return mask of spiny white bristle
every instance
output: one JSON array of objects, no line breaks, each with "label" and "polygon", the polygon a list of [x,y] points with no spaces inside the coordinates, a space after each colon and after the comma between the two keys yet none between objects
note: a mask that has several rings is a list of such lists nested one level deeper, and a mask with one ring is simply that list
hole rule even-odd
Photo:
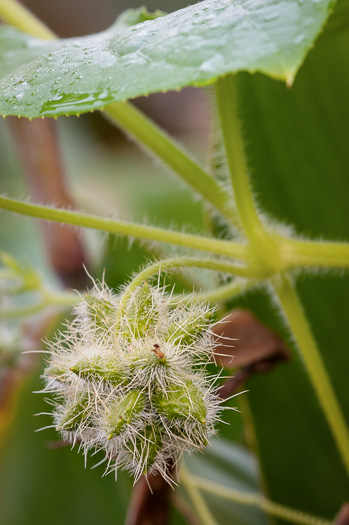
[{"label": "spiny white bristle", "polygon": [[166,287],[151,286],[147,283],[133,291],[127,304],[120,309],[123,291],[118,296],[108,288],[103,280],[75,307],[73,320],[66,323],[66,330],[57,334],[55,340],[48,342],[47,366],[43,376],[46,385],[43,391],[55,393],[53,420],[64,438],[81,450],[86,460],[88,453],[105,452],[106,473],[123,469],[132,474],[136,481],[143,474],[160,473],[173,487],[175,483],[168,472],[168,465],[180,463],[183,453],[203,449],[215,431],[215,423],[219,421],[222,410],[221,401],[215,392],[219,374],[208,374],[206,370],[212,358],[212,351],[216,344],[210,329],[213,310],[205,303],[198,302],[193,294],[191,301],[175,300],[166,293]]}]

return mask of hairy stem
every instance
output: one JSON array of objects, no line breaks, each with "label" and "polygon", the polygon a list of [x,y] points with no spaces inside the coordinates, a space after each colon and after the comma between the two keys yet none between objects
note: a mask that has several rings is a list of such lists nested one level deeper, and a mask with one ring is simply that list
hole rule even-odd
[{"label": "hairy stem", "polygon": [[45,291],[40,300],[29,306],[21,308],[12,308],[4,310],[0,309],[0,320],[29,316],[37,313],[49,307],[56,307],[67,308],[72,306],[81,302],[81,298],[78,294],[69,292],[53,293]]},{"label": "hairy stem", "polygon": [[255,205],[251,189],[245,157],[238,113],[235,84],[235,79],[232,74],[220,79],[216,83],[216,93],[218,110],[223,134],[223,138],[236,204],[237,210],[242,227],[246,236],[251,242],[251,246],[260,264],[265,264],[272,267],[278,268],[277,251],[277,247],[263,225]]},{"label": "hairy stem", "polygon": [[[222,302],[230,299],[244,293],[248,290],[256,286],[262,282],[262,281],[255,279],[235,279],[231,282],[225,285],[216,288],[216,289],[200,292],[195,293],[195,299],[202,301],[208,301],[214,303]],[[182,298],[182,302],[189,302],[192,298],[192,294],[187,294],[189,295]],[[178,296],[175,296],[174,301],[175,302]]]},{"label": "hairy stem", "polygon": [[212,259],[206,259],[183,257],[167,259],[152,264],[139,273],[130,283],[126,289],[119,304],[119,315],[121,316],[124,308],[132,297],[133,292],[148,279],[164,271],[187,267],[195,267],[209,269],[242,277],[250,277],[250,270],[248,267],[244,267]]},{"label": "hairy stem", "polygon": [[186,489],[190,498],[201,521],[202,525],[217,525],[217,522],[216,522],[207,506],[205,501],[197,487],[192,480],[193,478],[183,464],[181,469],[180,476],[181,481],[183,485]]},{"label": "hairy stem", "polygon": [[310,267],[339,268],[349,268],[349,243],[329,242],[305,241],[293,239],[288,239],[282,238],[282,248],[284,257],[288,268],[299,267]]},{"label": "hairy stem", "polygon": [[289,522],[301,525],[332,525],[332,522],[323,519],[304,512],[293,509],[276,503],[269,500],[262,495],[257,493],[245,492],[228,488],[227,487],[196,476],[191,476],[191,482],[197,488],[221,498],[230,500],[238,504],[257,507],[263,510],[272,516],[286,520]]},{"label": "hairy stem", "polygon": [[[270,275],[284,269],[299,266],[317,266],[348,267],[349,245],[337,243],[313,243],[302,241],[284,240],[280,242],[269,234],[263,224],[257,211],[250,186],[237,113],[234,78],[230,75],[216,82],[217,101],[226,151],[239,218],[246,236],[251,243],[251,249],[255,256],[258,268],[266,268]],[[174,170],[229,220],[234,220],[234,213],[219,184],[213,179],[164,133],[128,103],[118,103],[106,108],[109,115],[131,134]],[[212,239],[104,218],[68,210],[61,210],[31,204],[0,197],[0,208],[43,219],[86,227],[204,250],[213,253],[249,260],[250,249],[246,245]],[[311,379],[342,457],[349,473],[349,436],[345,421],[311,331],[307,323],[297,294],[286,276],[280,276],[274,283],[277,294],[296,338]],[[15,0],[0,0],[0,17],[19,28],[40,38],[54,38],[56,36]],[[235,267],[234,271],[229,272],[241,276],[252,276],[250,268]],[[138,276],[146,279],[150,267]],[[280,248],[286,260],[286,265],[280,258]],[[162,261],[160,269],[166,269],[167,261]],[[177,266],[191,266],[183,260]],[[209,514],[207,523],[215,523]]]},{"label": "hairy stem", "polygon": [[349,434],[345,419],[324,364],[319,350],[307,321],[301,304],[296,291],[287,277],[284,276],[274,280],[274,286],[280,303],[282,308],[285,313],[288,323],[294,335],[305,365],[331,431],[346,468],[349,474]]},{"label": "hairy stem", "polygon": [[190,155],[165,132],[134,106],[127,102],[117,102],[108,105],[103,109],[111,120],[153,153],[175,172],[179,175],[196,191],[224,216],[231,221],[235,222],[235,213],[228,194],[217,182],[213,177],[212,177],[192,159]]},{"label": "hairy stem", "polygon": [[[131,236],[141,239],[166,243],[209,252],[215,254],[232,257],[245,262],[251,262],[250,248],[245,244],[205,237],[124,221],[63,209],[28,203],[0,196],[0,209],[45,220],[106,231],[112,233]],[[306,241],[293,240],[280,237],[280,242],[284,269],[299,268],[313,266],[333,268],[344,268],[349,267],[349,243],[341,243]],[[259,267],[255,263],[248,276],[265,278],[272,275],[277,269]]]},{"label": "hairy stem", "polygon": [[[227,158],[236,201],[237,210],[245,233],[251,244],[251,249],[255,256],[257,265],[276,273],[286,267],[285,261],[284,246],[296,245],[275,236],[271,236],[262,223],[257,211],[250,186],[237,113],[236,95],[233,75],[228,76],[218,80],[216,84],[217,101]],[[345,421],[315,341],[306,321],[298,297],[287,276],[280,275],[273,280],[282,307],[286,314],[291,329],[295,336],[304,359],[305,364],[338,448],[349,473],[349,436]],[[298,257],[300,257],[302,244],[298,243]]]},{"label": "hairy stem", "polygon": [[0,196],[0,209],[3,209],[24,215],[61,223],[101,230],[116,234],[125,235],[196,249],[222,255],[234,257],[244,260],[248,258],[248,250],[246,246],[242,244],[219,240],[178,232],[171,231],[165,229],[127,222],[64,209],[52,208],[47,206],[32,204]]},{"label": "hairy stem", "polygon": [[232,74],[217,81],[216,86],[217,103],[222,130],[225,149],[238,212],[244,230],[247,237],[253,239],[264,234],[264,229],[256,210],[248,177],[248,173],[242,140],[239,120],[237,114],[238,109],[237,104],[235,88],[235,80]]},{"label": "hairy stem", "polygon": [[52,39],[57,38],[53,32],[25,7],[15,0],[0,0],[0,18],[7,23],[17,28],[38,38],[45,39]]}]

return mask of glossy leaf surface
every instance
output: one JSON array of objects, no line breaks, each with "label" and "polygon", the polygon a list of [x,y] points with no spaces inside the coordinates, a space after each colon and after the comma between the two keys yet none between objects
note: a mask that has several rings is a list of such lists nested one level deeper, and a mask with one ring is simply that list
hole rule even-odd
[{"label": "glossy leaf surface", "polygon": [[297,1],[293,0],[205,0],[165,16],[139,23],[145,18],[144,11],[126,13],[107,31],[86,37],[56,41],[41,41],[5,26],[0,28],[0,114],[34,117],[79,113],[101,108],[111,102],[120,101],[155,92],[178,89],[188,86],[200,86],[214,82],[219,76],[243,70],[253,72],[257,71],[291,82],[327,18],[334,0]]}]

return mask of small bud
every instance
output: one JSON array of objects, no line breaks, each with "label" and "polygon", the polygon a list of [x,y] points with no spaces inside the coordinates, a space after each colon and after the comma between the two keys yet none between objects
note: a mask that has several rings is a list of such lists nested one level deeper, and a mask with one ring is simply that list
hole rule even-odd
[{"label": "small bud", "polygon": [[116,310],[115,306],[110,301],[98,298],[90,294],[85,295],[86,307],[86,312],[90,322],[94,325],[97,330],[99,329],[103,331],[105,330],[106,326],[112,326],[115,322]]},{"label": "small bud", "polygon": [[58,417],[56,422],[57,426],[57,430],[66,431],[71,431],[78,430],[83,421],[87,419],[89,415],[88,409],[89,399],[87,395],[82,395],[79,399],[74,402],[69,402],[64,408],[62,412]]},{"label": "small bud", "polygon": [[62,366],[60,364],[52,363],[45,370],[45,375],[46,377],[50,377],[58,381],[63,380],[68,371],[67,369],[66,369]]},{"label": "small bud", "polygon": [[198,314],[197,310],[193,308],[190,310],[187,308],[183,308],[178,319],[174,319],[174,321],[170,326],[168,334],[169,339],[174,339],[179,344],[189,346],[199,340],[207,331],[212,321],[213,313],[211,309],[205,309]]},{"label": "small bud", "polygon": [[206,407],[203,395],[197,386],[192,383],[194,382],[187,382],[184,386],[180,386],[167,391],[166,393],[160,392],[154,396],[154,405],[157,409],[159,413],[165,415],[170,420],[177,418],[188,419],[193,419],[202,424],[206,424]]},{"label": "small bud", "polygon": [[114,400],[111,404],[107,405],[106,428],[108,441],[119,434],[123,429],[132,422],[133,419],[145,408],[146,402],[146,396],[139,391],[132,391],[124,397]]},{"label": "small bud", "polygon": [[79,360],[70,367],[71,372],[77,375],[81,378],[90,381],[97,381],[108,382],[114,384],[121,384],[126,378],[125,371],[121,368],[119,362],[111,359],[106,361],[102,356],[98,356],[97,358],[88,360],[90,359],[83,358]]},{"label": "small bud", "polygon": [[156,461],[158,454],[160,453],[163,446],[162,435],[161,429],[157,426],[153,425],[147,425],[143,431],[137,435],[134,442],[129,441],[128,445],[131,449],[137,462],[141,467],[143,474],[147,474]]},{"label": "small bud", "polygon": [[158,320],[159,312],[154,302],[153,294],[150,286],[147,282],[137,290],[134,297],[128,307],[126,313],[127,322],[125,328],[125,337],[129,336],[133,334],[138,337],[142,337],[153,330]]},{"label": "small bud", "polygon": [[[155,373],[154,369],[160,367],[162,368],[167,366],[167,361],[165,352],[162,350],[160,351],[150,343],[141,348],[131,349],[128,355],[128,365],[130,369],[133,373],[141,372],[143,371],[146,375],[147,369],[150,376]],[[148,378],[144,379],[147,383]]]}]

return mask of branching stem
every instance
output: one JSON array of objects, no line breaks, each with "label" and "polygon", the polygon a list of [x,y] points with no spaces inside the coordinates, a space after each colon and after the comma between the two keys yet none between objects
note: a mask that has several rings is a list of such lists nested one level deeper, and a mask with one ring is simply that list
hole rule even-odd
[{"label": "branching stem", "polygon": [[[227,158],[233,186],[238,214],[245,233],[251,244],[251,249],[255,256],[255,264],[260,267],[264,267],[275,273],[273,280],[281,305],[286,314],[291,329],[295,336],[311,381],[317,395],[339,451],[349,474],[349,438],[348,429],[341,409],[315,341],[306,320],[296,292],[286,274],[277,274],[287,269],[287,260],[285,261],[285,251],[294,255],[298,251],[298,257],[303,257],[303,261],[311,262],[311,251],[307,249],[301,241],[295,242],[289,241],[276,234],[271,234],[261,220],[255,205],[249,180],[248,175],[238,117],[234,77],[230,75],[218,80],[216,84],[217,101]],[[318,257],[321,261],[324,254],[319,249]]]},{"label": "branching stem", "polygon": [[[218,80],[216,85],[217,99],[227,158],[240,222],[250,245],[212,239],[99,217],[69,210],[61,210],[17,201],[0,196],[0,208],[43,219],[92,228],[120,234],[169,243],[237,258],[250,264],[245,267],[231,265],[231,271],[218,268],[219,261],[211,261],[208,266],[206,261],[186,258],[156,263],[139,274],[124,294],[122,304],[139,284],[158,271],[183,266],[198,266],[215,269],[245,277],[271,276],[275,273],[274,284],[280,302],[297,341],[310,377],[344,462],[349,473],[349,438],[346,423],[311,331],[307,323],[297,294],[287,276],[277,274],[291,268],[316,266],[325,267],[349,267],[349,245],[337,243],[315,243],[286,239],[271,232],[264,225],[255,205],[249,180],[237,112],[234,80],[231,75]],[[109,115],[125,129],[175,171],[212,205],[230,220],[234,220],[234,213],[228,200],[217,183],[163,132],[127,103],[117,103],[107,108]],[[0,0],[0,16],[11,24],[39,38],[55,38],[55,35],[22,6],[14,0]],[[191,496],[198,511],[207,525],[215,523],[197,489],[192,487]]]},{"label": "branching stem", "polygon": [[[0,196],[0,209],[6,210],[23,215],[56,222],[101,230],[117,234],[131,236],[141,239],[166,243],[209,252],[215,254],[231,257],[246,262],[253,263],[254,273],[250,272],[250,277],[271,277],[278,271],[274,268],[259,268],[258,261],[252,261],[250,246],[242,243],[221,240],[168,230],[160,228],[83,213],[75,211],[28,203]],[[279,251],[282,257],[282,271],[297,268],[319,267],[330,268],[349,268],[349,243],[344,243],[309,241],[303,241],[295,239],[290,239],[278,236]]]}]

